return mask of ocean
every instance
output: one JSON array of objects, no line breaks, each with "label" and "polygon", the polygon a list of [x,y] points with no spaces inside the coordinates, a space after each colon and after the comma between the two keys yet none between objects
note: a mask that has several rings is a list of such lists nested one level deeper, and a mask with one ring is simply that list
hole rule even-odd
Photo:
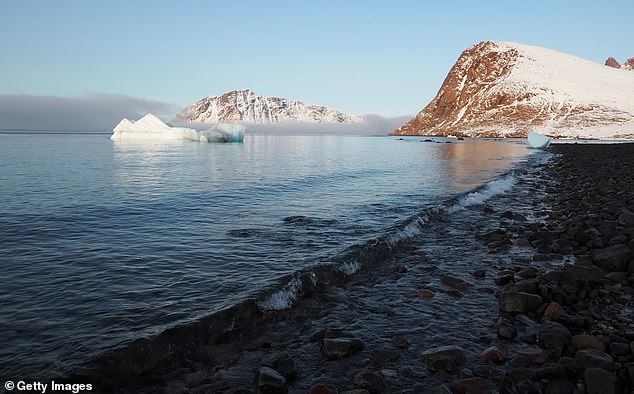
[{"label": "ocean", "polygon": [[392,243],[425,233],[429,214],[441,209],[466,211],[494,195],[508,192],[513,184],[512,172],[525,165],[534,153],[520,140],[465,140],[419,137],[374,137],[323,135],[249,135],[239,144],[114,142],[105,134],[37,134],[0,133],[0,329],[0,376],[14,380],[57,377],[112,347],[208,316],[252,297],[262,310],[289,308],[296,294],[282,279],[315,266],[332,265],[345,272],[353,272],[360,266],[350,251],[376,238]]}]

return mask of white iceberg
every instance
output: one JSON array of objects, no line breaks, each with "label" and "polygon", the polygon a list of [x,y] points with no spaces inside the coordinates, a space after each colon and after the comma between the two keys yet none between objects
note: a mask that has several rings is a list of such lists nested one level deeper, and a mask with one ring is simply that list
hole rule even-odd
[{"label": "white iceberg", "polygon": [[551,139],[550,137],[538,133],[532,132],[528,132],[528,147],[536,149],[546,149],[550,145]]},{"label": "white iceberg", "polygon": [[237,124],[220,123],[206,130],[198,132],[200,142],[244,142],[245,126]]},{"label": "white iceberg", "polygon": [[212,142],[242,142],[244,138],[245,127],[237,124],[219,124],[203,131],[198,131],[192,128],[180,127],[172,127],[166,124],[153,114],[148,114],[136,121],[131,121],[125,118],[116,125],[110,138],[113,140],[148,140],[171,141],[189,141]]}]

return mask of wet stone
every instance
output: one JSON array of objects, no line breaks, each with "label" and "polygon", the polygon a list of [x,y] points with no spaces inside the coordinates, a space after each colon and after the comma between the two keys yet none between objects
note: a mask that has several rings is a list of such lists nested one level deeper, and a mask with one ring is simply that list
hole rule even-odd
[{"label": "wet stone", "polygon": [[584,369],[594,367],[601,368],[610,371],[614,370],[613,360],[612,356],[608,354],[598,350],[594,349],[585,349],[583,350],[578,350],[575,354],[574,362],[577,367]]},{"label": "wet stone", "polygon": [[299,369],[297,362],[286,353],[281,353],[267,358],[262,361],[262,365],[273,369],[277,371],[288,380],[293,380],[297,377]]},{"label": "wet stone", "polygon": [[569,330],[562,324],[552,321],[545,321],[540,328],[539,339],[540,346],[548,351],[550,355],[560,356],[567,347],[571,337],[572,336]]},{"label": "wet stone", "polygon": [[512,274],[503,274],[497,277],[496,277],[494,281],[496,285],[501,286],[503,286],[513,282],[514,278],[514,274],[510,273]]},{"label": "wet stone", "polygon": [[363,349],[365,345],[364,341],[352,338],[324,338],[322,341],[322,351],[327,358],[331,359],[335,359],[347,357]]},{"label": "wet stone", "polygon": [[558,303],[553,301],[548,306],[544,312],[544,316],[546,317],[553,318],[557,318],[565,313],[565,309]]},{"label": "wet stone", "polygon": [[496,325],[498,336],[503,339],[512,339],[516,337],[518,333],[516,328],[511,324],[506,322],[501,322]]},{"label": "wet stone", "polygon": [[352,383],[356,386],[367,390],[371,393],[379,393],[384,392],[387,386],[385,381],[382,375],[374,371],[367,370],[365,371],[357,372],[352,379]]},{"label": "wet stone", "polygon": [[548,363],[544,364],[536,370],[537,377],[540,379],[547,379],[566,378],[566,372],[562,365],[557,363]]},{"label": "wet stone", "polygon": [[557,379],[553,380],[549,380],[545,383],[544,392],[546,394],[573,394],[575,389],[575,385],[571,382],[566,379]]},{"label": "wet stone", "polygon": [[587,286],[588,284],[599,283],[602,281],[602,275],[601,271],[596,269],[585,267],[578,265],[572,265],[567,267],[561,276],[561,281],[564,282],[569,283],[577,287]]},{"label": "wet stone", "polygon": [[606,369],[590,367],[585,370],[584,375],[584,379],[586,387],[586,392],[589,394],[612,394],[616,392],[616,382],[617,378],[615,374],[604,370]]},{"label": "wet stone", "polygon": [[520,355],[514,355],[514,356],[510,358],[509,363],[510,366],[515,368],[520,367],[527,367],[531,364],[531,360],[528,357]]},{"label": "wet stone", "polygon": [[516,353],[519,355],[525,357],[529,359],[531,363],[540,364],[544,364],[548,359],[548,354],[542,349],[538,347],[529,347],[527,348],[521,349]]},{"label": "wet stone", "polygon": [[505,362],[505,356],[503,352],[497,347],[493,346],[488,348],[484,351],[482,356],[483,356],[484,361],[489,362],[500,363],[500,364]]},{"label": "wet stone", "polygon": [[393,335],[391,338],[391,343],[395,346],[401,349],[407,349],[410,345],[409,341],[398,335]]},{"label": "wet stone", "polygon": [[284,394],[286,391],[286,380],[283,376],[273,369],[268,367],[260,367],[257,373],[257,389],[258,393],[269,393]]},{"label": "wet stone", "polygon": [[463,291],[467,289],[471,284],[461,279],[448,275],[444,275],[440,277],[440,281],[445,284],[459,290]]},{"label": "wet stone", "polygon": [[168,382],[164,389],[164,393],[167,394],[184,394],[189,392],[189,390],[188,386],[185,382],[178,380],[174,380],[169,382]]},{"label": "wet stone", "polygon": [[533,369],[525,367],[517,367],[519,368],[514,368],[510,370],[508,374],[509,378],[515,382],[519,382],[525,380],[530,380],[536,378],[536,373]]},{"label": "wet stone", "polygon": [[202,371],[199,371],[191,373],[185,375],[184,380],[186,384],[190,387],[195,387],[201,385],[209,376],[208,372]]},{"label": "wet stone", "polygon": [[539,388],[536,383],[530,380],[522,380],[524,381],[520,381],[517,385],[517,393],[522,394],[537,394],[540,392]]},{"label": "wet stone", "polygon": [[556,318],[557,322],[561,323],[568,327],[575,328],[583,328],[586,323],[586,319],[582,316],[575,314],[565,313]]},{"label": "wet stone", "polygon": [[527,267],[517,272],[518,276],[524,279],[529,279],[536,278],[538,272],[537,268],[533,267]]},{"label": "wet stone", "polygon": [[484,269],[477,269],[471,273],[476,278],[484,278],[486,275],[486,270]]},{"label": "wet stone", "polygon": [[[452,391],[448,385],[444,384],[437,386],[429,393],[432,394],[452,394]],[[422,394],[428,392],[424,385],[420,384],[418,384],[413,387],[413,392]]]},{"label": "wet stone", "polygon": [[609,352],[614,356],[625,356],[631,354],[630,345],[626,343],[617,342],[610,344]]},{"label": "wet stone", "polygon": [[383,362],[395,360],[400,356],[399,352],[387,349],[375,349],[371,351],[370,356],[371,359],[377,361]]},{"label": "wet stone", "polygon": [[312,386],[308,390],[307,394],[337,394],[337,391],[338,392],[336,388],[332,386],[323,384],[316,384]]},{"label": "wet stone", "polygon": [[536,311],[542,304],[542,299],[540,296],[523,292],[506,292],[501,295],[500,305],[503,312],[516,313],[528,313]]},{"label": "wet stone", "polygon": [[594,337],[589,335],[580,334],[578,335],[574,335],[571,339],[569,345],[570,350],[575,351],[585,349],[596,349],[600,351],[605,351],[605,344],[598,339]]},{"label": "wet stone", "polygon": [[480,394],[489,393],[490,389],[489,384],[487,380],[481,377],[470,377],[472,378],[462,379],[455,381],[451,384],[451,388],[455,393],[464,394]]},{"label": "wet stone", "polygon": [[592,260],[595,265],[606,271],[627,271],[632,254],[630,248],[625,245],[615,245],[602,249],[594,250]]},{"label": "wet stone", "polygon": [[455,346],[444,346],[426,351],[422,354],[422,358],[427,361],[427,368],[432,371],[444,371],[449,372],[457,370],[458,368],[466,363],[466,352],[462,348]]}]

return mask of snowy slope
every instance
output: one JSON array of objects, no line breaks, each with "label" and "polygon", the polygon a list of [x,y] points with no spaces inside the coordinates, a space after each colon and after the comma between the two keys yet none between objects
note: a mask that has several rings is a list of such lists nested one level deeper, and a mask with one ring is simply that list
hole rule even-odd
[{"label": "snowy slope", "polygon": [[282,98],[261,96],[248,89],[230,91],[220,96],[209,96],[189,106],[179,113],[172,121],[177,122],[202,123],[234,122],[249,123],[276,123],[289,121],[315,123],[353,123],[363,121],[359,116],[345,114],[322,106],[306,104],[299,101]]},{"label": "snowy slope", "polygon": [[393,133],[401,135],[445,135],[449,134],[491,136],[525,136],[530,130],[554,136],[585,138],[612,138],[629,134],[634,138],[634,73],[626,70],[613,68],[545,48],[505,42],[482,42],[465,50],[449,73],[434,100],[406,124]]}]

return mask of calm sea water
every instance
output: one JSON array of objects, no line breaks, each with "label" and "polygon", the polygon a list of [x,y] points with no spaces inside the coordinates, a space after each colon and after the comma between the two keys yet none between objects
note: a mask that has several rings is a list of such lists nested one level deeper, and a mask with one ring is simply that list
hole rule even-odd
[{"label": "calm sea water", "polygon": [[55,376],[112,346],[221,310],[249,297],[257,297],[283,275],[332,259],[347,248],[385,233],[387,229],[448,198],[484,184],[527,157],[528,152],[522,142],[474,140],[426,142],[421,138],[322,136],[280,136],[248,135],[243,144],[157,143],[126,143],[110,141],[105,135],[0,134],[0,318],[0,377],[18,379]]}]

